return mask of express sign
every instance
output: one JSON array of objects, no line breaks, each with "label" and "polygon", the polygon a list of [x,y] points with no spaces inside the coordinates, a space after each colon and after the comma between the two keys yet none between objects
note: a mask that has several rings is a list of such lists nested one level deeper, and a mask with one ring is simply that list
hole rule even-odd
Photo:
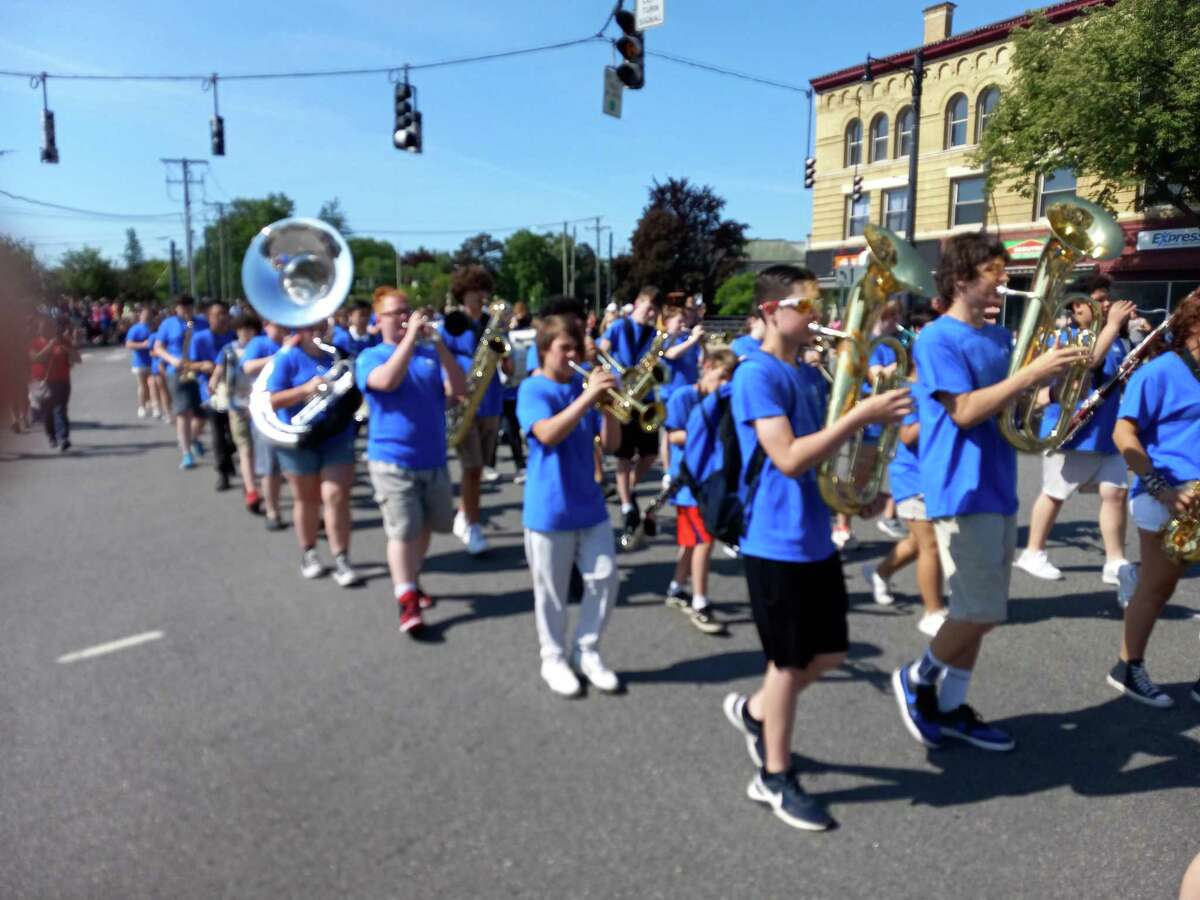
[{"label": "express sign", "polygon": [[1137,250],[1200,249],[1200,228],[1182,228],[1138,232],[1137,245]]}]

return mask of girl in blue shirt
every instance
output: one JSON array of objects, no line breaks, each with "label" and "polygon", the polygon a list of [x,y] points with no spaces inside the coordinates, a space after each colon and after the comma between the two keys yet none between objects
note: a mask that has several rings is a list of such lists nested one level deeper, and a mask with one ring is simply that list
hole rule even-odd
[{"label": "girl in blue shirt", "polygon": [[[1121,593],[1132,594],[1124,613],[1123,639],[1117,663],[1106,679],[1110,685],[1131,698],[1158,708],[1172,707],[1175,702],[1150,679],[1143,661],[1150,634],[1163,608],[1172,596],[1185,567],[1171,558],[1164,551],[1162,533],[1173,515],[1200,516],[1200,491],[1194,488],[1200,477],[1200,344],[1200,289],[1183,300],[1173,317],[1167,351],[1137,370],[1126,387],[1113,435],[1114,442],[1137,479],[1132,490],[1131,511],[1139,532],[1141,567],[1140,579],[1131,565],[1120,571]],[[1192,698],[1200,703],[1200,680],[1192,690]]]},{"label": "girl in blue shirt", "polygon": [[[581,691],[576,671],[598,689],[610,692],[619,690],[619,678],[600,660],[598,642],[619,587],[613,536],[601,487],[594,478],[594,445],[597,438],[610,453],[619,443],[620,425],[608,412],[600,413],[594,408],[615,385],[614,377],[601,368],[589,374],[586,386],[572,368],[583,352],[584,336],[580,320],[572,316],[548,316],[541,321],[537,341],[541,363],[540,372],[522,381],[518,392],[517,417],[528,442],[527,478],[523,510],[526,558],[532,573],[542,678],[555,693],[573,697]],[[578,622],[569,655],[566,642],[567,601],[572,565],[578,566],[585,587]]]},{"label": "girl in blue shirt", "polygon": [[[131,352],[131,367],[136,380],[137,398],[137,418],[144,418],[151,413],[151,400],[158,401],[151,397],[149,381],[151,358],[151,320],[154,313],[148,305],[139,308],[138,321],[127,331],[125,345]],[[155,418],[159,415],[156,408],[152,414]]]}]

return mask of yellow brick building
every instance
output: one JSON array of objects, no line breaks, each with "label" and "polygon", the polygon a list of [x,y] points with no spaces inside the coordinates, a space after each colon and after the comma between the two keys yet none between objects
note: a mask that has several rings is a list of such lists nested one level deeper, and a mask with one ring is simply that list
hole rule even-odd
[{"label": "yellow brick building", "polygon": [[[954,3],[941,3],[924,9],[924,77],[920,119],[915,217],[916,247],[934,268],[944,239],[957,232],[979,230],[982,224],[1005,240],[1013,257],[1013,285],[1023,287],[1050,232],[1042,210],[1055,198],[1071,194],[1089,195],[1089,183],[1065,168],[1041,181],[1033,199],[1002,187],[985,197],[983,170],[970,160],[990,114],[1011,76],[1011,33],[1030,19],[1027,15],[987,25],[958,35],[952,34]],[[813,79],[816,161],[809,266],[826,278],[854,262],[865,246],[861,231],[867,222],[883,224],[903,235],[907,219],[910,154],[913,140],[912,73],[917,47],[873,61],[869,71],[864,63]],[[1124,256],[1100,267],[1116,280],[1119,294],[1149,308],[1165,307],[1195,287],[1200,269],[1200,229],[1183,227],[1197,223],[1170,221],[1170,211],[1134,212],[1134,191],[1119,197],[1118,216],[1128,240]],[[1043,9],[1051,23],[1066,23],[1102,0],[1073,0]],[[852,200],[854,176],[862,177],[862,200]]]}]

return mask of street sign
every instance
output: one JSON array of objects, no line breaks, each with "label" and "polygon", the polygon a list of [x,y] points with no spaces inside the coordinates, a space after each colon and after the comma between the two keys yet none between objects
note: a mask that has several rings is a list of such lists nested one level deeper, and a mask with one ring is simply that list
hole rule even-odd
[{"label": "street sign", "polygon": [[603,113],[621,119],[623,86],[617,74],[616,68],[609,66],[604,69],[604,80]]},{"label": "street sign", "polygon": [[665,0],[636,0],[635,21],[635,27],[639,32],[649,28],[663,25],[665,21]]}]

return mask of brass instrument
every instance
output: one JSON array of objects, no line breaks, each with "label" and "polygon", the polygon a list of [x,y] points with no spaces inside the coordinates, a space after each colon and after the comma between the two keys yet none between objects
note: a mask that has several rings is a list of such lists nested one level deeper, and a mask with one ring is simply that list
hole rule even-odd
[{"label": "brass instrument", "polygon": [[[1186,566],[1200,561],[1200,515],[1193,512],[1174,515],[1162,533],[1163,548],[1166,555],[1177,564]],[[1177,490],[1182,494],[1193,496],[1200,495],[1200,481],[1191,481],[1178,486]]]},{"label": "brass instrument", "polygon": [[190,383],[196,381],[196,371],[191,368],[189,359],[190,345],[195,332],[193,320],[188,320],[184,325],[184,332],[180,357],[180,363],[177,367],[177,380],[181,383]]},{"label": "brass instrument", "polygon": [[733,333],[729,331],[719,331],[715,332],[705,332],[703,342],[706,349],[730,345],[734,337]]},{"label": "brass instrument", "polygon": [[467,377],[467,390],[464,402],[446,411],[446,435],[448,446],[458,447],[465,439],[474,422],[479,405],[492,381],[500,360],[510,352],[511,347],[506,337],[504,325],[511,316],[511,307],[506,301],[496,300],[488,305],[488,322],[478,341]]},{"label": "brass instrument", "polygon": [[[647,432],[656,430],[662,418],[661,411],[661,403],[647,404],[629,394],[626,390],[619,388],[611,388],[606,391],[604,398],[596,403],[597,409],[611,413],[623,425],[635,420]],[[570,367],[584,378],[584,385],[586,388],[589,372],[571,360]],[[600,364],[606,371],[616,374],[610,362],[601,360]],[[648,428],[646,422],[653,422]],[[599,465],[596,474],[600,474]],[[603,478],[597,478],[598,483]]]},{"label": "brass instrument", "polygon": [[[833,425],[859,402],[870,356],[876,346],[888,345],[897,357],[895,373],[876,378],[871,386],[872,395],[905,385],[911,367],[906,349],[897,338],[886,336],[870,341],[869,337],[889,296],[902,290],[928,297],[934,290],[927,265],[910,245],[885,227],[867,224],[865,235],[870,254],[867,271],[851,291],[843,321],[843,332],[812,323],[810,329],[822,336],[842,338],[832,385],[825,427]],[[831,508],[848,515],[857,513],[872,502],[878,494],[898,436],[898,424],[885,427],[872,456],[863,449],[864,434],[861,430],[833,456],[818,467],[817,482],[822,497]]]},{"label": "brass instrument", "polygon": [[[1089,303],[1092,311],[1092,323],[1088,330],[1067,341],[1066,346],[1088,347],[1093,344],[1103,324],[1101,306],[1090,297],[1080,294],[1063,296],[1064,287],[1077,262],[1083,259],[1109,259],[1120,253],[1124,243],[1123,234],[1114,218],[1098,206],[1076,196],[1050,204],[1047,213],[1052,233],[1037,264],[1032,292],[1025,293],[1002,287],[997,291],[1004,295],[1025,296],[1027,300],[1007,374],[1011,377],[1043,354],[1061,345],[1055,324],[1061,308],[1079,302]],[[1006,440],[1019,451],[1032,453],[1057,448],[1065,441],[1068,425],[1085,386],[1090,379],[1092,365],[1089,358],[1071,367],[1058,383],[1059,417],[1044,437],[1040,436],[1041,415],[1037,395],[1047,384],[1039,384],[1007,404],[1000,413],[999,428]]]},{"label": "brass instrument", "polygon": [[603,366],[619,378],[621,385],[619,392],[624,398],[624,402],[618,406],[637,411],[638,425],[648,433],[656,431],[665,417],[665,407],[659,400],[648,404],[643,402],[647,394],[657,386],[666,383],[667,371],[661,360],[668,334],[659,327],[647,353],[632,366],[623,370],[618,362],[607,352],[597,350],[597,356]]}]

